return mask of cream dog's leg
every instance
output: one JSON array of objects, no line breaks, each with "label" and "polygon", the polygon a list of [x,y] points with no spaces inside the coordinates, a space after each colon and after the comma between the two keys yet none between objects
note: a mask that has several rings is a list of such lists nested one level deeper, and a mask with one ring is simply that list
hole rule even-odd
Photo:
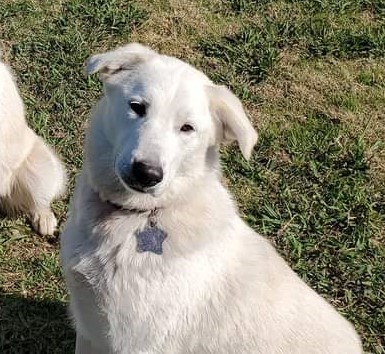
[{"label": "cream dog's leg", "polygon": [[57,197],[61,195],[65,186],[65,172],[58,159],[40,138],[35,144],[30,154],[25,162],[18,172],[17,177],[17,190],[13,198],[13,203],[21,205],[24,210],[30,215],[32,224],[36,231],[43,235],[50,235],[54,233],[57,225],[57,221],[50,207],[51,202]]}]

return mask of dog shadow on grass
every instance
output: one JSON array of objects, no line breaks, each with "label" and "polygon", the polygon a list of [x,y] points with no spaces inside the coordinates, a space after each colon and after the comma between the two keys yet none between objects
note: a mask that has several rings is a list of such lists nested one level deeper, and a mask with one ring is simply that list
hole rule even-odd
[{"label": "dog shadow on grass", "polygon": [[5,354],[56,354],[73,353],[75,345],[75,334],[70,322],[66,305],[61,302],[55,302],[46,300],[28,299],[16,295],[6,294],[0,289],[0,353]]}]

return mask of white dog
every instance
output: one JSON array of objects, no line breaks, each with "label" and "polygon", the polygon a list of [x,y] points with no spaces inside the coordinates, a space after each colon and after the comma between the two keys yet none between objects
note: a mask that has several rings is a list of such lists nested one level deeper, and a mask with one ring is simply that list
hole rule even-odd
[{"label": "white dog", "polygon": [[64,191],[65,181],[65,172],[59,160],[47,145],[29,128],[25,119],[23,104],[13,77],[8,67],[0,61],[0,207],[6,212],[24,211],[29,214],[33,227],[41,234],[53,234],[57,223],[56,219],[50,208],[50,203]]},{"label": "white dog", "polygon": [[266,240],[256,233],[241,220],[231,197],[220,181],[218,147],[223,139],[236,139],[245,157],[249,158],[257,136],[238,99],[226,88],[214,85],[205,75],[180,60],[159,54],[139,44],[130,44],[113,51],[93,56],[87,64],[88,74],[99,72],[104,83],[104,94],[95,110],[87,136],[85,166],[77,184],[69,219],[61,238],[62,261],[71,297],[71,309],[75,320],[77,333],[76,354],[137,353],[324,353],[353,354],[362,352],[360,340],[352,326],[294,273]]}]

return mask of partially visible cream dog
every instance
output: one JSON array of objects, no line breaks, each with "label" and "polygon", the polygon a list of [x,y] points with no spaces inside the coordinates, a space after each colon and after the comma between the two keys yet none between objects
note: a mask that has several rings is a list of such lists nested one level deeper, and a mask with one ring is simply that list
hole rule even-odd
[{"label": "partially visible cream dog", "polygon": [[303,354],[318,353],[353,354],[362,352],[360,340],[350,323],[309,287],[291,270],[270,244],[242,221],[231,197],[220,181],[218,146],[223,139],[236,139],[245,157],[250,157],[257,136],[238,99],[226,88],[214,85],[205,75],[180,60],[159,54],[139,44],[130,44],[113,51],[94,56],[88,61],[88,73],[99,72],[104,83],[104,95],[95,109],[87,137],[85,166],[78,180],[69,219],[61,236],[61,254],[67,284],[71,294],[71,309],[76,323],[77,337],[76,354],[223,353]]},{"label": "partially visible cream dog", "polygon": [[9,69],[5,64],[0,62],[0,206],[3,211],[10,213],[17,211],[23,211],[29,214],[33,227],[41,234],[53,234],[57,224],[56,218],[50,209],[50,203],[64,191],[65,183],[65,172],[59,160],[48,146],[29,128],[25,119],[23,104],[14,79]]}]

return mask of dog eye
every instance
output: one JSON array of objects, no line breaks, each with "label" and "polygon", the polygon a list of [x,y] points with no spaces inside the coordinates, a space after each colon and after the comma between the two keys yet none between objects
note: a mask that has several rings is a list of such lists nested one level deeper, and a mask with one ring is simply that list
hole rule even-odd
[{"label": "dog eye", "polygon": [[140,117],[141,117],[145,116],[146,112],[146,105],[140,102],[136,101],[131,101],[129,104],[131,109]]},{"label": "dog eye", "polygon": [[189,124],[185,124],[181,126],[180,131],[183,132],[191,132],[195,130],[193,126]]}]

